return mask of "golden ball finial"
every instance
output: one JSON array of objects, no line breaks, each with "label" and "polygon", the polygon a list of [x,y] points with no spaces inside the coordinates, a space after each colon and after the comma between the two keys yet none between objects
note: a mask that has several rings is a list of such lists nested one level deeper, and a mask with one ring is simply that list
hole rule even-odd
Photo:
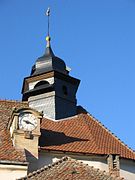
[{"label": "golden ball finial", "polygon": [[50,36],[47,36],[46,39],[46,41],[51,41],[51,40]]},{"label": "golden ball finial", "polygon": [[47,36],[46,39],[47,43],[46,47],[50,47],[50,43],[51,39],[50,36]]}]

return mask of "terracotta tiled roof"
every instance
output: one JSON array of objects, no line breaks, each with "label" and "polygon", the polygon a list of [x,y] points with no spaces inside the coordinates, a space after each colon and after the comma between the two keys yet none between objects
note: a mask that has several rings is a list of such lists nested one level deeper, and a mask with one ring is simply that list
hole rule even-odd
[{"label": "terracotta tiled roof", "polygon": [[7,132],[7,124],[9,120],[9,118],[12,112],[13,108],[14,107],[15,107],[19,108],[28,106],[27,103],[25,103],[14,101],[0,100],[0,160],[13,161],[24,162],[26,161],[24,152],[23,151],[19,151],[17,150],[13,147],[9,132],[8,130]]},{"label": "terracotta tiled roof", "polygon": [[[67,119],[67,120],[54,121],[43,118],[41,125],[41,136],[39,144],[40,145],[40,149],[45,150],[62,151],[76,153],[83,153],[103,155],[112,154],[120,154],[120,157],[135,160],[135,153],[130,149],[109,131],[99,122],[90,115],[85,112],[81,110],[78,115]],[[28,107],[28,103],[26,102],[9,101],[5,100],[0,100],[0,160],[23,161],[25,161],[24,153],[15,149],[12,144],[10,136],[9,131],[7,131],[7,125],[13,109],[13,107],[19,108]]]},{"label": "terracotta tiled roof", "polygon": [[78,115],[66,120],[54,121],[46,119],[42,119],[41,130],[41,135],[42,133],[40,140],[40,149],[45,150],[49,150],[66,152],[79,153],[97,154],[99,155],[118,154],[121,156],[119,157],[135,160],[135,152],[129,148],[123,143],[107,129],[98,121],[90,115],[87,113],[82,113],[78,114]]},{"label": "terracotta tiled roof", "polygon": [[28,176],[18,179],[21,180],[25,180],[29,179],[30,180],[121,180],[124,178],[115,177],[108,174],[104,171],[98,170],[100,169],[95,169],[95,168],[82,163],[74,159],[72,159],[68,157],[65,157],[60,160],[52,164],[53,165],[46,166],[32,173],[28,174]]}]

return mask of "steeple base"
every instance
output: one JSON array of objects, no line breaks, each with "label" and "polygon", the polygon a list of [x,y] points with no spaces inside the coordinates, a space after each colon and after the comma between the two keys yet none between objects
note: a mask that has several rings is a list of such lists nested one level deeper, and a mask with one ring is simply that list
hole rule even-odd
[{"label": "steeple base", "polygon": [[56,96],[55,91],[51,91],[53,92],[50,92],[34,96],[29,97],[28,99],[29,105],[30,107],[35,109],[40,112],[43,112],[44,116],[44,117],[52,119],[57,120],[70,117],[76,115],[77,108],[76,103],[76,101],[71,101],[65,98],[59,97],[61,96]]}]

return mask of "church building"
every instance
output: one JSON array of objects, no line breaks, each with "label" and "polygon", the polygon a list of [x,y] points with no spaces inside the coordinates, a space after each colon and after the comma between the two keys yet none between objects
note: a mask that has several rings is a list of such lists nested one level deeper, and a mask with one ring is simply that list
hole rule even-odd
[{"label": "church building", "polygon": [[[51,47],[51,39],[48,31],[47,42],[45,52],[41,57],[37,59],[34,65],[32,66],[30,75],[24,78],[22,89],[22,101],[0,100],[0,179],[6,180],[25,179],[36,179],[69,180],[74,179],[103,180],[107,179],[114,180],[118,179],[133,180],[135,179],[135,152],[126,145],[117,137],[111,132],[99,121],[80,105],[77,105],[77,101],[76,94],[79,87],[80,80],[70,75],[70,69],[63,60],[55,55]],[[50,14],[49,9],[47,16],[49,17]]]}]

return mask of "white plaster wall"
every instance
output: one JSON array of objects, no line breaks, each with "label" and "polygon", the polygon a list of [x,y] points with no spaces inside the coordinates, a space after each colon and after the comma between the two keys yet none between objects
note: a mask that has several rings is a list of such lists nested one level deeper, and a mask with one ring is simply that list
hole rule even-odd
[{"label": "white plaster wall", "polygon": [[121,159],[120,162],[120,170],[121,168],[120,173],[121,177],[124,177],[125,179],[126,180],[135,180],[135,161]]},{"label": "white plaster wall", "polygon": [[[108,166],[104,158],[102,157],[98,157],[100,158],[96,157],[86,156],[87,157],[83,156],[74,156],[70,155],[71,158],[76,159],[79,161],[85,163],[83,164],[88,164],[89,166],[93,166],[95,168],[99,168],[99,169],[107,172],[108,170]],[[57,158],[53,158],[53,162],[55,162],[60,159],[62,158],[58,157]]]},{"label": "white plaster wall", "polygon": [[45,81],[44,80],[49,82],[49,84],[53,84],[54,82],[54,77],[50,77],[52,78],[48,78],[37,81],[29,83],[29,90],[33,89],[36,84],[41,81]]},{"label": "white plaster wall", "polygon": [[15,179],[23,177],[27,175],[27,166],[15,165],[0,165],[0,180],[17,180]]},{"label": "white plaster wall", "polygon": [[[96,156],[98,157],[90,156],[81,156],[69,155],[70,154],[66,155],[74,159],[78,159],[77,160],[89,165],[90,166],[94,166],[96,168],[100,168],[98,169],[108,171],[108,167],[107,163],[105,159],[105,157],[100,157]],[[40,168],[46,165],[51,164],[54,162],[55,162],[60,159],[64,156],[64,154],[60,154],[46,153],[40,153],[38,163],[38,168]]]}]

